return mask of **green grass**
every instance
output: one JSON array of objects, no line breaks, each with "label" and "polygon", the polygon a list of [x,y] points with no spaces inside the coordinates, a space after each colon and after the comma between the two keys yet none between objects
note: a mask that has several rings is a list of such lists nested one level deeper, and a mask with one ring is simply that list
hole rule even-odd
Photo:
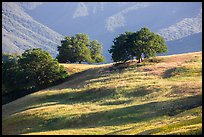
[{"label": "green grass", "polygon": [[75,134],[86,135],[93,135],[108,134],[112,135],[119,134],[146,134],[202,134],[202,79],[201,58],[202,52],[196,53],[154,58],[152,60],[137,64],[136,61],[118,65],[114,65],[110,64],[90,66],[86,65],[74,65],[67,65],[67,70],[72,70],[72,74],[68,80],[61,84],[26,96],[3,106],[2,109],[2,128],[3,134],[62,134],[71,135]]}]

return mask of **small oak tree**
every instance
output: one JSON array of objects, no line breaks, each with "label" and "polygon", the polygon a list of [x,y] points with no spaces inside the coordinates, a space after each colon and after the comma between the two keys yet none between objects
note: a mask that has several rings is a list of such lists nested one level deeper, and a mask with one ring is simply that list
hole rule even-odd
[{"label": "small oak tree", "polygon": [[101,55],[102,51],[102,44],[101,44],[96,40],[92,41],[91,40],[89,47],[89,48],[91,52],[91,57],[93,61],[94,62],[98,63],[101,62],[105,62],[105,57]]}]

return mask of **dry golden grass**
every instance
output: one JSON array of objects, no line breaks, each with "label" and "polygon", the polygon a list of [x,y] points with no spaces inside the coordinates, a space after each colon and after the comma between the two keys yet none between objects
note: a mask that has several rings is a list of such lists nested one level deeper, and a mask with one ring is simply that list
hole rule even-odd
[{"label": "dry golden grass", "polygon": [[153,62],[144,62],[138,65],[136,61],[127,63],[126,65],[112,66],[112,64],[97,65],[77,64],[63,64],[73,75],[65,82],[56,86],[39,91],[26,96],[2,106],[2,128],[3,134],[14,134],[59,135],[70,135],[77,134],[81,135],[118,134],[182,134],[202,134],[201,128],[202,124],[202,78],[201,76],[202,52],[195,52],[197,53],[181,54],[179,55],[158,57],[155,59],[161,59],[159,63]]},{"label": "dry golden grass", "polygon": [[60,65],[63,65],[68,73],[72,74],[87,70],[92,68],[96,68],[103,67],[111,65],[112,64],[105,64],[97,65],[83,64],[73,64],[75,63],[71,64],[60,63]]}]

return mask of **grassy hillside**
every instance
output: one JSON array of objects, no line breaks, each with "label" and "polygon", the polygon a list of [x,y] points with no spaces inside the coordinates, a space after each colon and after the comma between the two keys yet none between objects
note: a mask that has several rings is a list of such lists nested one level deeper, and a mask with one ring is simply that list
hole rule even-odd
[{"label": "grassy hillside", "polygon": [[201,75],[202,71],[202,52],[196,52],[194,53],[184,54],[154,58],[142,63],[130,62],[124,65],[113,66],[112,64],[100,65],[78,65],[76,64],[64,65],[68,70],[72,70],[72,74],[67,81],[59,85],[25,96],[2,107],[2,128],[3,134],[82,134],[80,135],[108,134],[112,135],[117,134],[202,134],[202,79]]}]

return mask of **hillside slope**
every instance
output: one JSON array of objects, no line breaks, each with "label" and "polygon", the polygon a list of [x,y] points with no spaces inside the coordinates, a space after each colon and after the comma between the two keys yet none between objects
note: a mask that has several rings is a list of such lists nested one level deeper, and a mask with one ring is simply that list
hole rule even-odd
[{"label": "hillside slope", "polygon": [[16,53],[21,53],[27,49],[34,48],[41,48],[48,52],[54,57],[56,57],[57,53],[57,46],[61,44],[60,42],[63,38],[64,37],[60,34],[52,30],[46,26],[40,23],[35,20],[25,12],[23,7],[22,7],[20,3],[8,2],[3,2],[2,5],[2,50],[3,52]]},{"label": "hillside slope", "polygon": [[[158,57],[139,64],[135,62],[129,62],[125,65],[112,66],[112,63],[90,68],[86,65],[82,66],[88,70],[80,69],[74,72],[80,72],[74,74],[65,82],[61,84],[26,96],[2,106],[2,128],[3,134],[78,134],[83,135],[87,134],[91,135],[98,134],[183,134],[202,134],[202,79],[201,75],[202,71],[202,52],[194,52],[196,53],[183,54],[168,56]],[[72,69],[71,66],[75,68],[77,65],[72,64],[68,69]]]}]

